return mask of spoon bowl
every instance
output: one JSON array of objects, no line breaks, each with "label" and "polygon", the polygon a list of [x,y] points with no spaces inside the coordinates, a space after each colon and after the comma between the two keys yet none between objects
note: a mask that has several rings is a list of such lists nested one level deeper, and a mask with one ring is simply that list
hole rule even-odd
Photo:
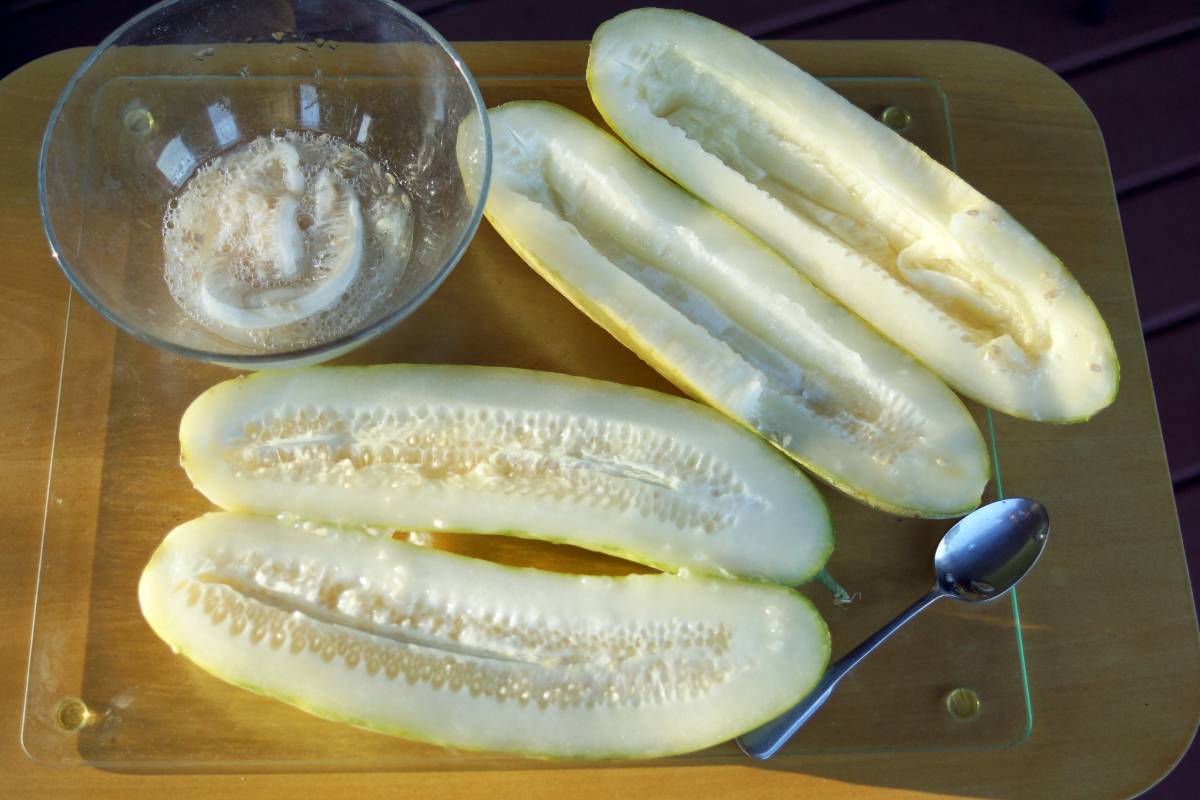
[{"label": "spoon bowl", "polygon": [[998,598],[1014,586],[1036,564],[1049,535],[1049,518],[1045,508],[1037,501],[1021,498],[1011,498],[990,503],[964,518],[947,532],[937,547],[934,562],[937,585],[946,595],[969,602],[986,602]]}]

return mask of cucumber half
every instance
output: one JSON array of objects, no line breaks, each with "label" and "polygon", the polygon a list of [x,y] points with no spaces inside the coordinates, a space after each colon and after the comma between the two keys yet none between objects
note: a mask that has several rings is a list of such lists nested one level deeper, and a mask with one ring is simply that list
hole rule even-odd
[{"label": "cucumber half", "polygon": [[650,169],[618,141],[573,112],[548,103],[515,102],[490,111],[495,151],[493,181],[485,213],[494,227],[527,262],[579,308],[681,388],[763,436],[830,483],[857,498],[893,513],[935,517],[960,515],[977,505],[990,471],[984,439],[961,401],[936,377],[821,292],[745,231]]},{"label": "cucumber half", "polygon": [[600,381],[532,371],[484,367],[391,365],[264,372],[218,384],[195,400],[182,417],[180,432],[183,465],[196,488],[224,509],[269,514],[285,511],[304,519],[402,529],[505,534],[556,541],[613,554],[668,570],[687,569],[796,584],[808,579],[825,565],[834,544],[825,502],[807,478],[769,445],[710,409],[685,399]]},{"label": "cucumber half", "polygon": [[947,380],[958,391],[1007,414],[1036,420],[1068,422],[1086,419],[1114,400],[1120,372],[1111,337],[1095,306],[1060,261],[1008,213],[904,139],[789,62],[740,33],[687,12],[645,9],[624,13],[600,26],[593,39],[586,78],[595,104],[612,128],[652,164],[759,236],[801,272]]},{"label": "cucumber half", "polygon": [[501,566],[346,529],[327,529],[319,535],[270,518],[217,512],[184,524],[166,538],[143,572],[138,591],[143,614],[156,633],[173,648],[219,678],[321,716],[369,729],[448,746],[566,758],[656,757],[698,749],[721,742],[772,718],[805,696],[823,672],[830,653],[828,630],[811,604],[796,592],[775,585],[710,578],[652,575],[617,578],[575,576]]}]

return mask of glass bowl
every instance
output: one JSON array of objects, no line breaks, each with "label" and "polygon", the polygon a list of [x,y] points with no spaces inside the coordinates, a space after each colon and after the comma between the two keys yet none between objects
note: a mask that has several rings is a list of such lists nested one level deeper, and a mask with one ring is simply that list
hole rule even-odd
[{"label": "glass bowl", "polygon": [[[74,289],[109,320],[134,336],[176,354],[244,368],[316,363],[343,353],[392,326],[419,306],[439,285],[460,258],[479,224],[490,176],[491,145],[485,105],[473,76],[447,42],[422,20],[390,0],[296,0],[266,3],[231,0],[168,0],[136,16],[108,37],[74,73],[52,112],[42,144],[39,167],[39,207],[52,252]],[[337,136],[384,166],[411,200],[411,255],[397,279],[369,293],[369,307],[350,328],[328,334],[315,332],[307,341],[241,341],[218,324],[202,324],[177,303],[164,276],[164,214],[196,171],[217,156],[257,138],[287,131],[311,131]],[[474,133],[459,145],[459,127]]]}]

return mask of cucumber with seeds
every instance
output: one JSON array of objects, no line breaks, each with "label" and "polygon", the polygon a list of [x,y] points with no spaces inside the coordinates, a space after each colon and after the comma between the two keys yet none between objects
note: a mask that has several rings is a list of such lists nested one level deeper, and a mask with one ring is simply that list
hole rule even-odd
[{"label": "cucumber with seeds", "polygon": [[219,678],[324,717],[372,730],[454,747],[562,758],[649,758],[699,749],[722,742],[774,717],[802,698],[822,675],[830,653],[828,630],[811,604],[796,592],[773,584],[659,574],[616,578],[559,574],[497,565],[343,528],[311,532],[272,518],[218,512],[181,525],[167,536],[143,572],[139,586],[140,609],[155,632],[174,649]]},{"label": "cucumber with seeds", "polygon": [[389,365],[372,367],[323,367],[260,373],[220,383],[199,397],[186,411],[180,425],[182,464],[195,486],[215,503],[228,510],[406,530],[505,534],[556,541],[617,555],[666,570],[682,569],[797,584],[819,572],[833,549],[832,529],[825,503],[808,478],[768,444],[705,406],[661,393],[582,378],[516,369],[458,366]]}]

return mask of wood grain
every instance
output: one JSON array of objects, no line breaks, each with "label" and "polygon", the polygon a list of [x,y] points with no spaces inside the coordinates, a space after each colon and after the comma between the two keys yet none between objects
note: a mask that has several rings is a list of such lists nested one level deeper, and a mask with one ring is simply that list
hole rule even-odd
[{"label": "wood grain", "polygon": [[1121,199],[1121,216],[1128,240],[1129,257],[1132,263],[1143,265],[1145,279],[1137,282],[1137,297],[1142,320],[1148,330],[1159,321],[1169,320],[1178,309],[1200,300],[1200,271],[1195,254],[1200,253],[1200,226],[1193,224],[1196,198],[1200,198],[1200,169],[1153,190],[1136,193]]},{"label": "wood grain", "polygon": [[[66,51],[35,62],[0,82],[0,241],[5,242],[9,292],[0,297],[6,335],[0,342],[0,415],[0,505],[10,542],[0,565],[3,647],[0,651],[0,770],[12,795],[154,796],[164,792],[259,797],[366,792],[446,797],[643,795],[749,797],[788,795],[834,797],[1125,797],[1142,790],[1170,768],[1188,744],[1200,713],[1200,644],[1103,142],[1085,105],[1059,78],[1030,60],[999,48],[962,43],[805,42],[777,45],[780,51],[817,75],[906,75],[929,77],[949,95],[962,175],[1009,209],[1065,259],[1101,308],[1112,329],[1125,373],[1117,404],[1087,425],[1062,429],[1001,419],[1004,458],[1024,467],[1009,493],[1036,492],[1055,510],[1054,544],[1020,593],[1036,720],[1030,741],[1016,749],[988,752],[794,758],[772,767],[703,767],[464,773],[132,777],[95,770],[52,770],[38,767],[20,752],[18,726],[67,288],[49,255],[36,214],[36,150],[50,105],[84,51]],[[465,44],[460,50],[475,68],[578,75],[586,57],[585,43],[506,44]]]},{"label": "wood grain", "polygon": [[1147,347],[1158,396],[1158,407],[1164,436],[1169,443],[1168,460],[1173,476],[1178,480],[1200,464],[1200,437],[1189,435],[1195,428],[1200,407],[1200,382],[1196,378],[1197,353],[1200,349],[1200,320],[1164,332],[1147,341]]},{"label": "wood grain", "polygon": [[964,4],[935,0],[905,0],[901,3],[875,3],[855,13],[834,15],[816,22],[774,31],[769,35],[781,38],[803,37],[826,39],[856,38],[881,39],[934,38],[977,40],[1015,49],[1060,71],[1091,61],[1099,55],[1121,50],[1131,42],[1154,36],[1196,13],[1196,4],[1190,0],[1158,0],[1152,3],[1114,7],[1106,24],[1086,24],[1079,12],[1083,3],[1018,0]]},{"label": "wood grain", "polygon": [[1174,98],[1200,96],[1200,72],[1193,40],[1185,38],[1125,58],[1102,69],[1072,76],[1072,85],[1084,99],[1095,116],[1105,121],[1103,134],[1113,161],[1113,172],[1117,180],[1196,153],[1200,146],[1200,103],[1176,103]]}]

